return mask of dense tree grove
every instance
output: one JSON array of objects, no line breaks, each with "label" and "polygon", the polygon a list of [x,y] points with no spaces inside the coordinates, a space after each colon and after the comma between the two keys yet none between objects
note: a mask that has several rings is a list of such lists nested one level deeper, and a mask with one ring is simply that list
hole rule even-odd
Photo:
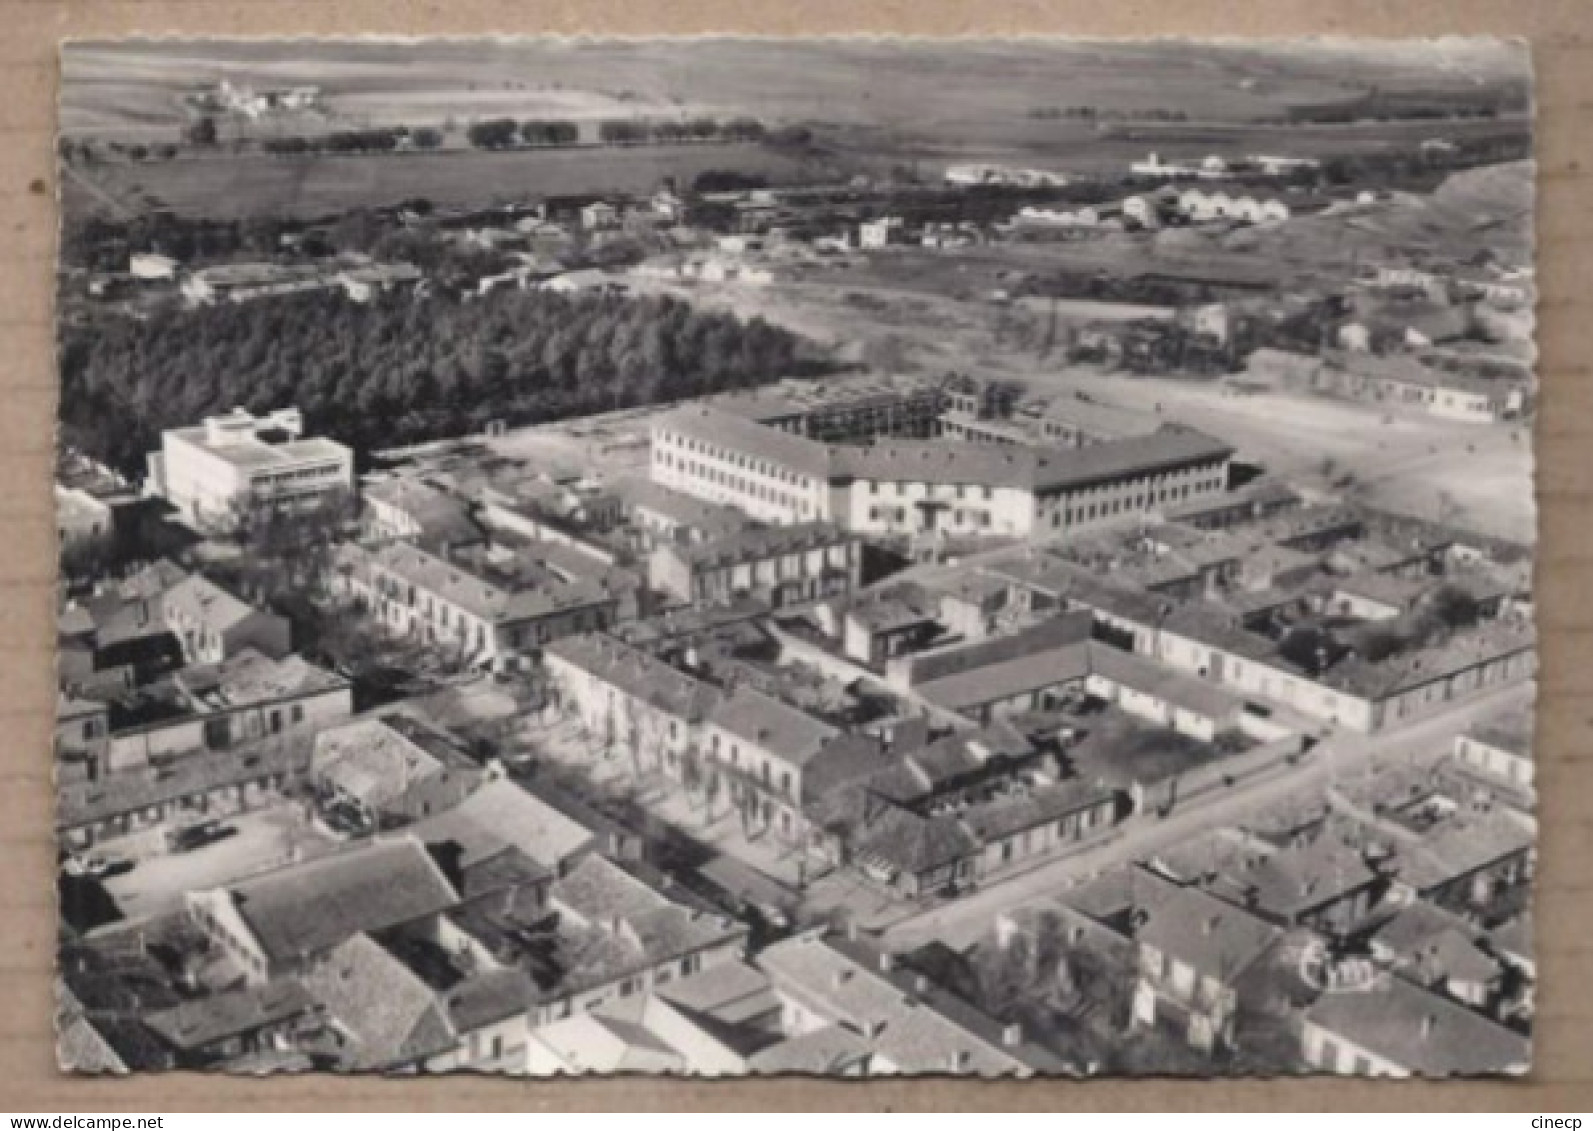
[{"label": "dense tree grove", "polygon": [[504,290],[470,303],[396,295],[367,306],[323,294],[165,314],[149,319],[66,329],[61,344],[63,439],[127,471],[140,471],[144,452],[157,446],[160,431],[239,404],[258,411],[295,403],[305,411],[308,428],[366,450],[470,432],[497,418],[520,425],[751,386],[814,366],[798,338],[759,319],[744,322],[729,314],[705,312],[673,299]]}]

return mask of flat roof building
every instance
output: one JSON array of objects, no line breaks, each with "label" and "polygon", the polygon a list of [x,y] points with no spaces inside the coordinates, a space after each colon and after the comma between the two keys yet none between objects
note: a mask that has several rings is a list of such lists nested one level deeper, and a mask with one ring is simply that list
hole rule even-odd
[{"label": "flat roof building", "polygon": [[228,529],[236,526],[243,512],[253,506],[305,508],[354,489],[354,455],[348,447],[323,437],[303,438],[303,417],[297,408],[280,409],[260,418],[240,407],[226,414],[208,417],[198,426],[165,430],[160,451],[148,453],[145,493],[165,499],[176,507],[188,523],[200,529]]}]

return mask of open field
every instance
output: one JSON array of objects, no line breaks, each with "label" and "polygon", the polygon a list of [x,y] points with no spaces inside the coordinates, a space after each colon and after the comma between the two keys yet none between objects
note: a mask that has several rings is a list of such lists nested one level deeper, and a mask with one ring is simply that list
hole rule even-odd
[{"label": "open field", "polygon": [[[637,43],[551,41],[431,43],[422,51],[403,43],[301,43],[287,56],[269,42],[143,42],[73,44],[63,58],[63,122],[73,132],[182,123],[181,93],[222,80],[257,86],[318,85],[334,110],[382,117],[400,106],[413,125],[473,114],[543,114],[574,92],[632,113],[735,112],[784,121],[826,121],[904,130],[955,144],[984,143],[1024,150],[1070,142],[1077,123],[1035,115],[1080,106],[1131,114],[1178,109],[1194,120],[1243,121],[1276,116],[1288,107],[1336,104],[1369,92],[1450,95],[1496,80],[1519,84],[1526,74],[1526,52],[1517,46],[1451,42],[1441,50],[1398,43],[1357,45],[1352,53],[1330,44],[1207,44],[984,41],[943,47],[921,42],[721,40],[708,47],[686,40]],[[1153,68],[1157,82],[1148,84],[1135,77]]]},{"label": "open field", "polygon": [[[523,201],[549,195],[653,191],[664,176],[688,183],[704,170],[731,169],[765,176],[775,182],[795,177],[802,165],[777,151],[755,143],[722,145],[503,151],[466,150],[380,155],[285,157],[257,153],[134,164],[106,163],[76,170],[104,193],[135,208],[166,207],[186,215],[228,218],[259,214],[313,217],[350,209],[386,205],[421,196],[439,205],[472,207]],[[73,180],[63,182],[66,214],[77,220],[105,209],[105,201]]]},{"label": "open field", "polygon": [[428,125],[491,116],[581,118],[681,111],[681,103],[644,97],[629,89],[602,90],[572,81],[584,78],[570,52],[561,52],[568,74],[526,65],[489,43],[464,48],[434,43],[421,54],[397,44],[300,44],[289,58],[249,43],[145,43],[139,44],[78,44],[63,57],[62,127],[67,134],[99,136],[173,135],[193,117],[182,96],[223,81],[259,88],[314,86],[323,91],[322,113],[277,114],[257,125],[258,132],[316,132],[330,124],[343,127],[388,124]]},{"label": "open field", "polygon": [[[1369,92],[1447,95],[1519,83],[1525,74],[1524,52],[1462,44],[1418,66],[1397,43],[1347,56],[1328,45],[1191,45],[987,42],[940,50],[923,44],[722,41],[710,50],[684,41],[639,44],[551,42],[429,44],[424,52],[398,43],[303,43],[286,58],[267,42],[74,44],[63,55],[62,129],[68,136],[174,142],[195,116],[184,97],[223,81],[259,89],[314,85],[323,95],[314,112],[218,116],[222,141],[392,124],[450,126],[445,153],[296,160],[245,152],[214,161],[104,165],[90,171],[111,195],[147,209],[150,202],[197,213],[312,213],[421,195],[454,204],[489,203],[526,194],[650,188],[664,174],[688,179],[706,168],[733,167],[781,179],[827,178],[906,165],[931,178],[956,161],[1008,161],[1075,174],[1119,174],[1151,148],[1173,157],[1257,151],[1325,156],[1407,148],[1426,138],[1523,133],[1527,119],[1380,122],[1287,127],[1262,123],[1294,106],[1336,104]],[[801,121],[814,129],[815,155],[803,164],[757,147],[488,153],[462,148],[462,126],[485,117],[595,119],[692,115],[755,117],[771,125]],[[1077,106],[1119,114],[1183,112],[1187,122],[1102,124],[1056,115]],[[104,206],[76,186],[68,186],[69,213]],[[1142,67],[1155,67],[1155,85],[1135,80]]]},{"label": "open field", "polygon": [[1496,119],[1366,122],[1337,125],[1278,125],[1220,121],[1161,124],[1120,124],[1099,128],[1085,121],[1018,118],[1008,121],[998,132],[964,140],[960,132],[920,129],[909,122],[888,131],[872,125],[830,124],[819,130],[823,140],[842,155],[878,155],[884,146],[900,162],[912,163],[927,173],[957,163],[1019,161],[1030,166],[1081,175],[1102,176],[1125,173],[1130,163],[1153,151],[1169,160],[1196,160],[1210,154],[1276,153],[1321,159],[1409,151],[1426,139],[1477,140],[1527,136],[1532,125],[1526,116],[1502,116]]}]

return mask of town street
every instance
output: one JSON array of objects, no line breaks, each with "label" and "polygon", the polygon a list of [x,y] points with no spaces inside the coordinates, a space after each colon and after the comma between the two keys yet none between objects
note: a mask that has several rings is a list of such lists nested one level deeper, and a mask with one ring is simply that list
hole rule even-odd
[{"label": "town street", "polygon": [[963,898],[886,923],[871,924],[891,950],[906,951],[935,940],[955,949],[964,949],[990,930],[996,915],[1036,898],[1059,892],[1112,867],[1149,856],[1166,845],[1238,821],[1292,795],[1325,788],[1351,774],[1382,765],[1442,755],[1452,737],[1485,717],[1530,703],[1534,686],[1526,683],[1476,697],[1455,710],[1432,716],[1392,734],[1371,736],[1342,732],[1318,744],[1302,763],[1287,772],[1261,778],[1179,809],[1166,819],[1136,818],[1109,838],[1084,850],[1058,857],[1034,869],[988,885]]}]

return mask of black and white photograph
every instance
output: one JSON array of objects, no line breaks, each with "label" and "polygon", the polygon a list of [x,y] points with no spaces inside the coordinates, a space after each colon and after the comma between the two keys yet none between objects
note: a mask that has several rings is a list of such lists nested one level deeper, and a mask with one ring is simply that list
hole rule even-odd
[{"label": "black and white photograph", "polygon": [[55,815],[58,881],[56,1060],[67,1073],[1072,1077],[1494,1077],[1529,1073],[1537,998],[1532,895],[1535,868],[1534,89],[1529,47],[1512,40],[614,39],[144,39],[67,41],[60,50]]}]

